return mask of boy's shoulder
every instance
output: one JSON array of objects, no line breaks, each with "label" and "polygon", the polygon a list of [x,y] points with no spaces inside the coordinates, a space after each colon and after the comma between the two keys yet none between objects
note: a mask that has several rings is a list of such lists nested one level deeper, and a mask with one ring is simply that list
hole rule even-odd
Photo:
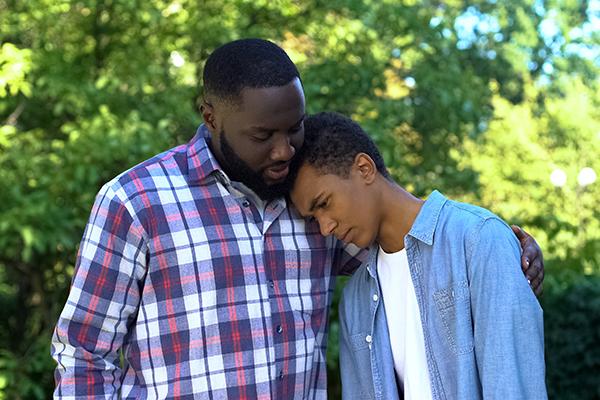
[{"label": "boy's shoulder", "polygon": [[441,239],[441,236],[445,236],[449,239],[454,240],[461,238],[468,241],[473,240],[478,241],[489,237],[493,239],[499,235],[507,235],[514,237],[510,226],[501,218],[488,209],[475,205],[452,200],[448,200],[441,211],[440,216],[436,230],[436,239]]},{"label": "boy's shoulder", "polygon": [[501,219],[491,211],[483,207],[450,199],[449,198],[441,212],[451,219],[453,223],[458,223],[462,225],[480,224],[489,219]]},{"label": "boy's shoulder", "polygon": [[[467,239],[475,231],[486,225],[504,224],[510,232],[510,229],[500,218],[490,211],[482,207],[449,199],[435,189],[423,204],[414,222],[408,235],[428,245],[432,245],[436,242],[440,243],[440,239],[447,239],[455,242]],[[486,224],[487,221],[495,221],[490,223]]]}]

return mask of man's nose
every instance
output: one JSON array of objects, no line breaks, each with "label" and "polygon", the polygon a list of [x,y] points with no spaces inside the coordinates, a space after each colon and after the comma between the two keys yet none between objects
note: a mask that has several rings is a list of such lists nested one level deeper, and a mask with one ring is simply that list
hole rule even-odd
[{"label": "man's nose", "polygon": [[281,161],[286,162],[290,160],[294,156],[296,149],[291,145],[290,136],[286,133],[281,134],[276,134],[271,152],[271,159],[274,161]]}]

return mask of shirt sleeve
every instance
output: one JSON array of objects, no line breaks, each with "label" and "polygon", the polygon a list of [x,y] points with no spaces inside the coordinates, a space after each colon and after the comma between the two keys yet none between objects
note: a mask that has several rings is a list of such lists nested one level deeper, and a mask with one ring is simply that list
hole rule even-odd
[{"label": "shirt sleeve", "polygon": [[119,391],[122,379],[118,352],[122,347],[130,324],[134,319],[139,306],[141,281],[145,273],[147,246],[141,226],[128,210],[125,204],[111,187],[105,185],[98,194],[81,242],[68,298],[54,331],[51,352],[57,364],[55,372],[56,389],[54,395],[56,399],[110,398]]},{"label": "shirt sleeve", "polygon": [[483,397],[487,399],[504,399],[511,398],[534,399],[547,399],[545,383],[543,312],[520,267],[520,246],[510,228],[503,222],[495,217],[486,220],[473,231],[470,249],[469,276],[472,315],[474,334],[475,357],[483,391]]}]

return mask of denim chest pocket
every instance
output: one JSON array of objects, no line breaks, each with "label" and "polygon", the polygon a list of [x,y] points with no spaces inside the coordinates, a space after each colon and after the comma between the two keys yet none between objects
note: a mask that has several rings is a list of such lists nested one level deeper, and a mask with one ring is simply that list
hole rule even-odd
[{"label": "denim chest pocket", "polygon": [[[370,349],[370,342],[366,338],[371,337],[367,331],[358,333],[349,334],[346,339],[351,351],[351,355],[347,354],[345,360],[347,371],[354,371],[348,375],[355,379],[354,381],[342,382],[350,388],[344,390],[345,394],[343,398],[366,400],[369,399],[375,399],[374,387],[378,381],[372,370],[372,355]],[[341,355],[342,359],[345,355]]]},{"label": "denim chest pocket", "polygon": [[444,330],[447,343],[453,352],[457,355],[467,354],[472,352],[474,347],[473,334],[473,328],[471,316],[470,299],[469,289],[467,281],[462,281],[445,289],[437,290],[433,295],[437,310],[444,326]]},{"label": "denim chest pocket", "polygon": [[348,336],[348,341],[349,341],[353,351],[359,351],[364,350],[369,348],[369,344],[371,343],[367,340],[368,333],[364,332],[364,333],[353,334]]}]

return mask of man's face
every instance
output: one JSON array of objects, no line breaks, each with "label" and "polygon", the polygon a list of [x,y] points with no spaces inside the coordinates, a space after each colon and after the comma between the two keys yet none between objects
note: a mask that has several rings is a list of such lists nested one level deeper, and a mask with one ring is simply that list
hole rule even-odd
[{"label": "man's face", "polygon": [[296,152],[302,146],[304,138],[304,128],[303,123],[305,112],[304,94],[298,78],[284,86],[254,89],[250,88],[243,89],[241,95],[241,103],[237,105],[216,105],[210,110],[203,113],[207,126],[211,132],[213,144],[212,150],[231,179],[242,182],[252,189],[260,196],[267,199],[285,194],[288,188],[286,179],[289,172],[289,165]]},{"label": "man's face", "polygon": [[334,235],[338,239],[347,243],[353,243],[359,247],[366,248],[376,240],[379,228],[379,212],[372,185],[366,184],[360,170],[353,166],[349,178],[343,178],[334,174],[325,174],[305,163],[300,168],[291,192],[291,198],[295,206],[304,217],[313,217],[318,221],[322,236]]}]

